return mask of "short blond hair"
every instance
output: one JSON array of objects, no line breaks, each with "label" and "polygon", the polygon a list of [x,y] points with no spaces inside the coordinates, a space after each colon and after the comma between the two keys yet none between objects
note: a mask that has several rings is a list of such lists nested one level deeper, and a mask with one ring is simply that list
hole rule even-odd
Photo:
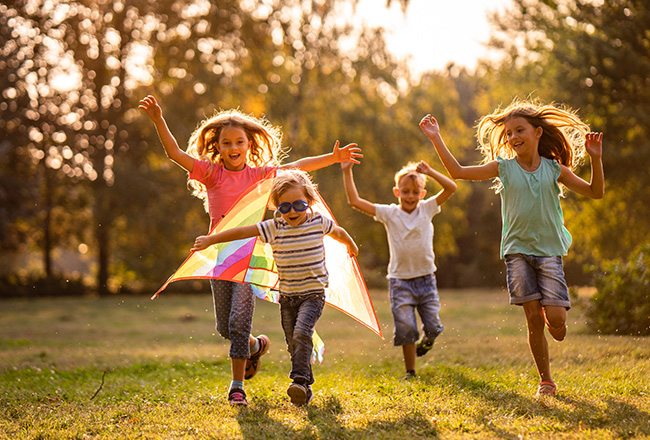
[{"label": "short blond hair", "polygon": [[408,178],[413,180],[422,189],[424,189],[426,184],[426,176],[422,174],[417,171],[417,163],[413,162],[410,162],[406,165],[395,174],[395,188],[398,188],[400,181],[404,178]]},{"label": "short blond hair", "polygon": [[270,197],[273,204],[277,207],[280,198],[287,190],[294,188],[300,188],[303,192],[307,200],[306,201],[310,206],[318,199],[317,186],[311,179],[308,173],[298,169],[291,169],[278,172],[270,192]]}]

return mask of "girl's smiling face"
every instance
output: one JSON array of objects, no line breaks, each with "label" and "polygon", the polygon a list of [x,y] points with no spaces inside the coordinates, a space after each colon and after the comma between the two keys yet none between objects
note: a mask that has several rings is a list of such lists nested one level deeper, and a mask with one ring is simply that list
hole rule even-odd
[{"label": "girl's smiling face", "polygon": [[522,154],[527,155],[533,154],[537,152],[540,137],[542,136],[543,130],[541,127],[534,127],[526,118],[518,116],[507,119],[504,124],[505,132],[508,144],[513,150],[518,155]]},{"label": "girl's smiling face", "polygon": [[[297,186],[293,186],[286,190],[283,194],[278,197],[278,206],[283,203],[287,203],[292,204],[297,201],[303,201],[309,204],[308,198],[302,188]],[[281,217],[291,226],[295,227],[303,223],[307,218],[309,209],[299,212],[292,208],[287,214],[280,213]]]},{"label": "girl's smiling face", "polygon": [[246,165],[251,142],[248,138],[245,131],[241,128],[234,126],[227,126],[222,129],[219,136],[218,149],[224,165],[227,170],[232,171],[241,171]]}]

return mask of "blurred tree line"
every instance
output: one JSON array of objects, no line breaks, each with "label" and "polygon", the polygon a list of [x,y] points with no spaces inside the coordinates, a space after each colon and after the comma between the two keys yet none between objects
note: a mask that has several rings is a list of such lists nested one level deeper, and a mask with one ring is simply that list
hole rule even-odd
[{"label": "blurred tree line", "polygon": [[[5,294],[34,290],[38,279],[50,280],[50,286],[80,290],[87,284],[100,293],[156,289],[184,260],[195,237],[207,231],[209,220],[200,201],[190,197],[184,171],[166,158],[150,121],[136,106],[141,97],[153,93],[159,100],[171,129],[182,146],[199,121],[220,109],[235,107],[266,118],[283,129],[285,145],[292,148],[288,160],[330,152],[335,141],[359,143],[365,156],[354,172],[361,197],[375,202],[392,203],[393,174],[409,161],[426,160],[439,170],[443,168],[417,122],[429,112],[438,119],[446,142],[462,163],[478,163],[474,127],[479,118],[517,97],[536,97],[574,107],[595,131],[604,131],[605,199],[593,202],[570,193],[564,202],[565,220],[575,242],[565,262],[568,284],[591,284],[591,270],[605,260],[623,258],[646,242],[650,231],[649,175],[640,168],[648,161],[650,116],[650,5],[642,1],[514,0],[507,10],[491,14],[494,30],[490,48],[497,57],[482,61],[474,72],[451,64],[443,71],[428,73],[417,79],[387,51],[382,30],[350,25],[355,0],[221,0],[217,2],[165,0],[99,0],[94,2],[25,0],[0,2],[0,237],[2,273],[0,291]],[[504,284],[503,264],[499,259],[500,203],[489,182],[463,183],[434,221],[439,283],[441,287],[495,286]],[[312,174],[339,223],[352,233],[360,247],[359,261],[368,285],[383,287],[388,251],[383,225],[347,207],[339,168],[335,165]],[[588,162],[578,172],[588,179]],[[440,189],[429,183],[429,194]]]}]

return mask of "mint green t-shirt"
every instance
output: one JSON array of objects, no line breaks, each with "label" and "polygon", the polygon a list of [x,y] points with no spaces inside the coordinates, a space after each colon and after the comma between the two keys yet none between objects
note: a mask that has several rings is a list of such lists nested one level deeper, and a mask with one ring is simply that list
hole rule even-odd
[{"label": "mint green t-shirt", "polygon": [[537,256],[559,256],[566,255],[572,240],[571,235],[565,227],[560,202],[560,188],[557,180],[560,174],[560,165],[555,161],[542,157],[539,167],[533,172],[526,171],[518,164],[515,158],[505,159],[498,157],[498,169],[502,187],[499,192],[501,197],[502,211],[502,221],[501,258],[505,255],[518,253]]}]

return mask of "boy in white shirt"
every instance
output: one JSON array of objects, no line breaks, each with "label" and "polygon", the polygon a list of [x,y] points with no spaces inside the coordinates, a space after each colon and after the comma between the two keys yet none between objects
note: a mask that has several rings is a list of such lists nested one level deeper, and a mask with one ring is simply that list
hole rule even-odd
[{"label": "boy in white shirt", "polygon": [[[348,202],[351,206],[383,223],[386,229],[389,244],[390,258],[388,268],[389,290],[391,306],[395,326],[394,335],[394,345],[402,347],[406,372],[405,380],[415,377],[416,356],[423,356],[432,348],[435,338],[442,332],[443,328],[438,315],[440,307],[435,275],[436,267],[434,262],[432,217],[440,212],[440,206],[456,191],[456,185],[453,180],[434,170],[426,162],[422,161],[418,164],[410,163],[395,174],[394,193],[400,204],[375,204],[359,197],[354,181],[351,163],[342,164],[343,178]],[[430,176],[442,186],[442,191],[424,201],[426,176]],[[423,334],[420,339],[415,312],[416,308],[422,322]]]}]

